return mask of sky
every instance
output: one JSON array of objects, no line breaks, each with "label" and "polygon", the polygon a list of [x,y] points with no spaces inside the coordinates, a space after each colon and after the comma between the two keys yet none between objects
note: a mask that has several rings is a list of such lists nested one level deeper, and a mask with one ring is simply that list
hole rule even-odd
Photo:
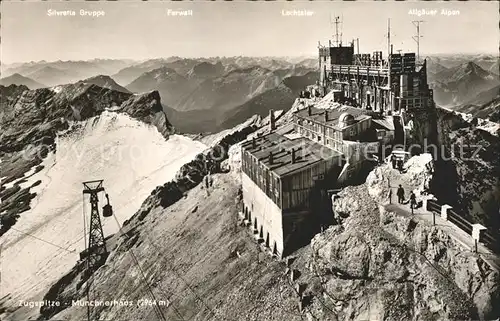
[{"label": "sky", "polygon": [[[5,63],[47,60],[85,60],[97,58],[144,59],[173,56],[192,57],[237,56],[316,56],[318,41],[326,43],[333,38],[335,28],[331,21],[336,16],[343,17],[343,43],[359,37],[360,52],[387,51],[387,19],[391,18],[391,39],[395,50],[416,51],[416,43],[412,38],[417,32],[412,20],[422,20],[420,50],[421,55],[439,53],[481,53],[498,54],[499,40],[498,15],[499,5],[498,1],[484,2],[469,1],[461,2],[377,2],[371,1],[341,2],[311,1],[293,2],[114,2],[17,2],[1,1],[1,60]],[[282,10],[310,10],[314,14],[308,17],[284,16]],[[76,16],[48,16],[48,10],[76,10]],[[193,16],[176,17],[167,15],[168,10],[192,10]],[[86,17],[78,15],[80,9],[105,12],[101,17]],[[413,10],[438,10],[435,15],[419,16],[409,13]],[[442,9],[459,11],[458,15],[447,16],[440,13]]]}]

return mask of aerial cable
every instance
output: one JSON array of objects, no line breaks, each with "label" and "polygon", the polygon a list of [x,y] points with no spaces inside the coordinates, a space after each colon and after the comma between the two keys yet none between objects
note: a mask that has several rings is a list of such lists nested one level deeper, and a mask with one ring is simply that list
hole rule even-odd
[{"label": "aerial cable", "polygon": [[[128,251],[131,255],[134,263],[139,270],[139,271],[142,276],[147,287],[149,293],[153,299],[154,301],[153,307],[156,315],[160,317],[163,321],[167,321],[162,311],[157,304],[157,302],[159,302],[154,294],[143,270],[137,258],[131,248],[129,248]],[[122,228],[116,216],[113,211],[112,215],[115,220],[117,224],[119,229],[120,235],[124,235],[122,229]],[[177,314],[182,318],[183,317],[179,314],[177,310],[176,309]]]}]

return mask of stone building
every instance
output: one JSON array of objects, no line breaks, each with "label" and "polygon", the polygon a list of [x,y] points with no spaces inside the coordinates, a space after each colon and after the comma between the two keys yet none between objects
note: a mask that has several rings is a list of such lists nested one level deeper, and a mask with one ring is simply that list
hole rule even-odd
[{"label": "stone building", "polygon": [[[387,145],[393,142],[406,144],[409,137],[431,137],[436,130],[425,125],[435,112],[432,92],[427,82],[426,62],[417,62],[414,53],[392,54],[392,46],[388,58],[384,59],[381,50],[371,54],[354,54],[354,42],[350,46],[334,45],[330,42],[328,46],[319,46],[319,82],[313,87],[323,96],[330,92],[330,97],[343,106],[332,109],[320,109],[304,104],[302,108],[294,113],[292,123],[287,125],[287,129],[275,129],[274,118],[270,117],[270,133],[242,144],[242,180],[244,211],[246,222],[251,225],[258,238],[277,255],[283,256],[308,242],[312,236],[329,223],[328,218],[331,208],[329,191],[349,184],[375,162],[383,158]],[[295,137],[287,136],[291,131]]]},{"label": "stone building", "polygon": [[387,114],[393,114],[402,110],[407,111],[414,110],[434,108],[433,93],[427,82],[427,72],[426,61],[416,61],[415,53],[393,54],[392,49],[387,58],[383,59],[382,51],[376,51],[372,54],[354,54],[354,42],[349,46],[336,46],[329,43],[328,47],[320,46],[319,51],[320,86],[324,94],[334,90],[341,93],[340,102],[346,101],[356,106],[378,111]]},{"label": "stone building", "polygon": [[323,223],[321,215],[324,211],[323,205],[327,198],[328,182],[335,182],[343,165],[343,161],[341,153],[305,138],[289,139],[285,136],[272,132],[245,142],[242,146],[242,180],[244,211],[246,220],[250,224],[261,241],[279,256],[286,255],[287,251],[300,246],[304,236],[312,232]]},{"label": "stone building", "polygon": [[[337,187],[356,171],[356,166],[364,161],[370,152],[375,152],[378,145],[377,134],[372,122],[372,118],[366,110],[350,107],[344,107],[334,110],[320,110],[313,107],[309,107],[298,111],[293,116],[293,123],[277,130],[272,120],[270,124],[271,130],[268,134],[255,137],[243,143],[241,148],[242,166],[243,210],[247,222],[253,229],[258,238],[277,255],[282,256],[307,243],[314,234],[320,231],[321,227],[331,224],[331,205],[328,191]],[[292,133],[296,138],[289,138]]]}]

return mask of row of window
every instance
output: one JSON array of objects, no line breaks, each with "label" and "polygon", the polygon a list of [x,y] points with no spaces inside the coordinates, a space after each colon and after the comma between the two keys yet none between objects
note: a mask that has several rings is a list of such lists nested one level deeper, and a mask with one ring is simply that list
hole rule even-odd
[{"label": "row of window", "polygon": [[260,162],[256,158],[246,151],[242,151],[242,171],[277,205],[280,206],[281,200],[280,181],[279,177],[275,175],[272,171],[270,171]]},{"label": "row of window", "polygon": [[[338,139],[330,137],[327,137],[324,144],[323,144],[321,135],[314,134],[314,133],[306,129],[301,128],[303,127],[299,127],[295,129],[298,133],[312,140],[316,140],[320,143],[327,146],[339,151],[342,151],[343,142],[342,139]],[[336,134],[340,134],[340,132],[336,131],[335,132]],[[333,135],[336,136],[341,136],[339,135]]]},{"label": "row of window", "polygon": [[[321,124],[310,121],[300,119],[296,119],[296,124],[302,126],[306,131],[307,132],[308,130],[313,132],[316,133],[312,135],[312,139],[314,140],[318,139],[320,142],[320,138],[316,136],[323,136],[323,133],[326,133],[327,136],[334,139],[341,140],[342,140],[342,132]],[[301,134],[303,133],[301,132],[296,130],[300,128],[299,126],[295,126],[295,130]],[[305,124],[314,124],[309,126]]]},{"label": "row of window", "polygon": [[[323,135],[324,131],[327,137],[335,139],[340,141],[343,140],[343,132],[339,131],[327,126],[314,122],[312,126],[302,125],[303,123],[301,119],[297,119],[297,124],[302,126],[306,129],[313,131],[315,134],[312,135],[312,139],[320,141],[320,138],[315,136]],[[352,126],[348,129],[347,134],[348,137],[353,137],[367,129],[368,129],[369,125],[369,121],[358,122],[355,126]],[[297,125],[295,128],[297,129]],[[306,123],[306,121],[303,122]]]}]

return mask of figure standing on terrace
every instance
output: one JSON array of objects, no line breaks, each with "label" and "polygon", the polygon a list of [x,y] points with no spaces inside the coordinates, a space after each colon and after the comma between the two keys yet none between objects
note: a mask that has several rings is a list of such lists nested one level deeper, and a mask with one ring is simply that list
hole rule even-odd
[{"label": "figure standing on terrace", "polygon": [[403,204],[404,200],[404,190],[401,184],[400,183],[398,190],[397,189],[398,202],[399,204]]}]

